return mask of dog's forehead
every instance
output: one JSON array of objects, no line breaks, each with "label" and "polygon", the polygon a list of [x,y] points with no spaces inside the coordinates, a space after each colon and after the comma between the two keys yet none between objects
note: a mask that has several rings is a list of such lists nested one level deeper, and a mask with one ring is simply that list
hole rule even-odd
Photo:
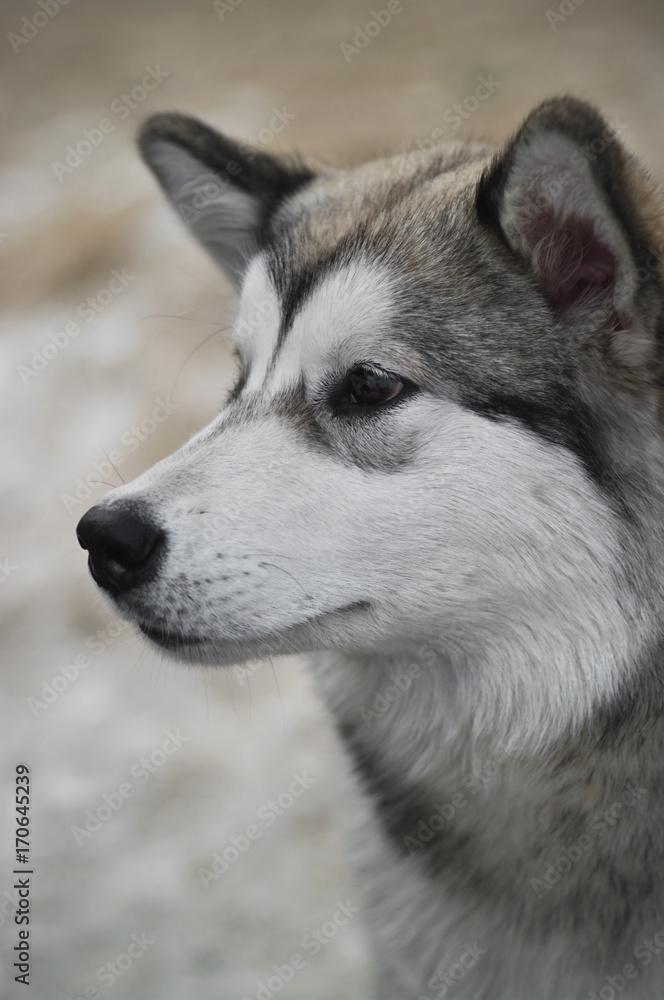
[{"label": "dog's forehead", "polygon": [[404,176],[383,166],[358,169],[343,181],[333,179],[312,185],[281,218],[276,239],[250,263],[243,286],[239,314],[232,332],[252,388],[264,388],[267,376],[283,385],[332,367],[336,370],[365,360],[397,369],[414,379],[421,364],[417,345],[398,317],[408,310],[414,279],[445,270],[445,258],[455,260],[460,231],[467,243],[468,183],[477,167]]},{"label": "dog's forehead", "polygon": [[399,347],[389,335],[397,307],[398,283],[396,276],[385,266],[362,257],[344,264],[339,264],[317,275],[315,283],[303,288],[298,302],[284,301],[275,283],[266,259],[259,255],[250,266],[243,286],[238,317],[233,330],[233,338],[247,372],[247,389],[265,389],[266,383],[285,388],[296,385],[304,375],[314,378],[326,371],[348,368],[360,360],[371,360],[388,364],[396,359]]}]

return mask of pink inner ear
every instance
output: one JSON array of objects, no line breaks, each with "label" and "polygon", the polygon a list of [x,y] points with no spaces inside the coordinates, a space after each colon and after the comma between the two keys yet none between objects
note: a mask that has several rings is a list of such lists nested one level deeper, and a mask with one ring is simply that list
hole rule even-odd
[{"label": "pink inner ear", "polygon": [[546,217],[539,217],[529,231],[534,263],[540,275],[551,303],[560,310],[566,309],[583,299],[608,294],[612,291],[616,273],[616,257],[607,245],[599,239],[591,220],[570,216],[562,220],[547,212]]}]

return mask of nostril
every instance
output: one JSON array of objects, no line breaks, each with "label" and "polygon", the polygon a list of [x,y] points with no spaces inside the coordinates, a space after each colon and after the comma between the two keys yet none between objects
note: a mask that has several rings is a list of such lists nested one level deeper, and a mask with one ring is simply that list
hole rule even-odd
[{"label": "nostril", "polygon": [[105,556],[107,561],[116,563],[126,568],[132,568],[140,566],[150,559],[163,537],[163,533],[149,525],[134,526],[128,527],[125,523],[122,527],[124,533],[122,537],[116,536],[113,542],[106,546]]},{"label": "nostril", "polygon": [[121,567],[125,567],[133,565],[139,565],[143,560],[140,558],[132,558],[130,553],[121,551],[117,546],[111,546],[106,548],[105,557],[109,564],[115,563]]}]

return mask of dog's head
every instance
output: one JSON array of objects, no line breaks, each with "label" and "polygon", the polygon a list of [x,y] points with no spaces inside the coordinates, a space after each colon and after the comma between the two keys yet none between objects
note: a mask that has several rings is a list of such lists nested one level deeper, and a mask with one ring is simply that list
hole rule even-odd
[{"label": "dog's head", "polygon": [[237,384],[221,414],[181,449],[92,508],[77,529],[96,581],[154,644],[178,657],[197,662],[232,663],[262,654],[331,648],[368,653],[433,645],[462,672],[482,662],[481,682],[517,693],[538,684],[546,703],[580,715],[598,698],[615,691],[638,625],[635,593],[644,586],[629,553],[648,513],[639,498],[649,451],[661,476],[658,410],[660,295],[652,192],[611,128],[592,108],[568,98],[542,104],[501,152],[452,142],[425,155],[404,155],[344,171],[310,167],[247,151],[204,125],[179,114],[150,118],[141,135],[141,150],[177,211],[240,289],[240,308],[233,335],[241,367]]}]

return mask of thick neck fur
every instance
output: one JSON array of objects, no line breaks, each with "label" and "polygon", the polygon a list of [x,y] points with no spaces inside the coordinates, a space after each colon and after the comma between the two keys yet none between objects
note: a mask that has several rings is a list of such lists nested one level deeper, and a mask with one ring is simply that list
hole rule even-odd
[{"label": "thick neck fur", "polygon": [[[509,729],[488,725],[482,701],[464,704],[472,690],[427,647],[417,656],[358,658],[318,655],[314,672],[332,710],[365,800],[364,831],[357,833],[359,865],[374,933],[390,952],[382,961],[388,978],[419,970],[414,980],[396,980],[402,998],[444,995],[428,983],[463,952],[466,938],[492,957],[476,965],[455,988],[455,996],[517,1000],[585,996],[604,985],[604,977],[634,960],[634,949],[664,929],[664,901],[660,874],[664,869],[664,840],[658,834],[664,821],[664,723],[660,649],[634,668],[645,681],[619,694],[588,720],[529,749],[510,738]],[[650,968],[642,968],[623,996],[648,996]],[[407,899],[419,899],[417,915]],[[523,983],[523,993],[514,993],[514,982]]]}]

